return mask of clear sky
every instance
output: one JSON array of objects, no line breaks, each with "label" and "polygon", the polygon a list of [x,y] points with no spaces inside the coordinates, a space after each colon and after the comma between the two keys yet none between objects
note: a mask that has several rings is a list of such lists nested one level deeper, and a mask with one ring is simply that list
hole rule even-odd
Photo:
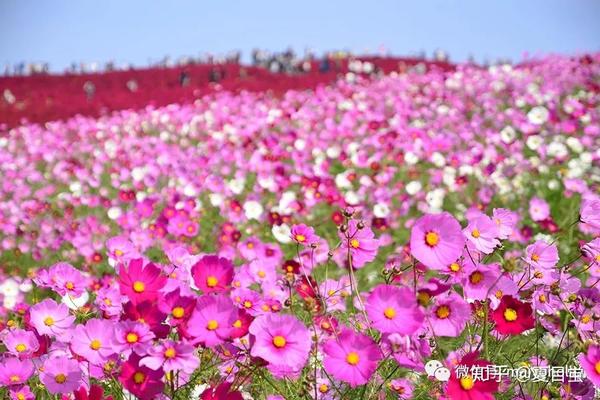
[{"label": "clear sky", "polygon": [[48,61],[54,70],[64,68],[73,61],[114,61],[143,65],[169,55],[175,58],[184,55],[197,55],[207,52],[223,54],[230,50],[241,49],[247,57],[253,46],[278,51],[290,46],[300,53],[308,46],[318,52],[335,49],[346,49],[360,54],[367,49],[373,52],[383,46],[395,55],[411,55],[423,50],[430,54],[438,48],[448,51],[453,60],[461,61],[472,55],[479,61],[506,58],[518,61],[527,50],[530,54],[571,53],[600,50],[600,1],[594,0],[436,0],[393,1],[389,0],[297,0],[217,0],[207,1],[170,0],[54,0],[0,0],[0,66],[25,61]]}]

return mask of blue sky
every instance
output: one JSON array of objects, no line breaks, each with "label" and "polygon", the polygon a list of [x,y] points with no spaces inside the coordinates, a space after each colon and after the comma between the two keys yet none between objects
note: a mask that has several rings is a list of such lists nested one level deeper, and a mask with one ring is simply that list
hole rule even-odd
[{"label": "blue sky", "polygon": [[410,55],[422,50],[430,54],[437,48],[448,50],[453,60],[461,61],[472,55],[479,61],[495,59],[501,57],[519,61],[526,50],[531,54],[550,53],[571,53],[600,50],[600,1],[590,0],[565,1],[553,0],[466,0],[462,1],[438,0],[393,1],[389,0],[312,0],[290,1],[281,0],[149,1],[128,0],[76,1],[58,0],[52,1],[0,0],[0,66],[25,61],[49,61],[53,70],[62,69],[74,61],[104,61],[112,60],[142,65],[165,56],[197,55],[204,52],[223,53],[238,48],[248,55],[253,46],[279,51],[290,45],[301,53],[307,46],[317,51],[342,48],[361,53],[368,49],[375,52],[381,45],[396,55]]}]

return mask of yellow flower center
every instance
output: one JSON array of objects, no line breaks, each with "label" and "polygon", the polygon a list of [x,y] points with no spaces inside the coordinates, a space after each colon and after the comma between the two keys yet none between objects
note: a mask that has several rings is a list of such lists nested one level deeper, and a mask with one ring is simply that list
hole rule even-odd
[{"label": "yellow flower center", "polygon": [[419,303],[420,304],[424,306],[428,303],[431,297],[430,294],[424,291],[419,291],[417,295],[417,299]]},{"label": "yellow flower center", "polygon": [[136,384],[140,384],[144,382],[145,378],[145,374],[142,372],[138,371],[133,375],[133,379]]},{"label": "yellow flower center", "polygon": [[598,361],[597,363],[596,361],[595,368],[596,373],[600,375],[600,361]]},{"label": "yellow flower center", "polygon": [[432,247],[436,246],[439,242],[439,235],[435,232],[427,232],[425,236],[425,241],[428,246]]},{"label": "yellow flower center", "polygon": [[301,234],[297,234],[295,237],[296,241],[300,242],[301,243],[305,241],[306,239],[306,237],[305,236]]},{"label": "yellow flower center", "polygon": [[96,339],[95,339],[91,341],[90,346],[91,349],[96,351],[100,349],[101,348],[101,344],[100,340]]},{"label": "yellow flower center", "polygon": [[539,301],[542,303],[544,303],[548,300],[547,299],[545,294],[541,294],[539,297]]},{"label": "yellow flower center", "polygon": [[359,355],[355,352],[349,352],[346,358],[347,363],[354,366],[358,364],[360,359]]},{"label": "yellow flower center", "polygon": [[329,389],[327,385],[323,383],[319,387],[319,391],[322,393],[326,393],[328,390]]},{"label": "yellow flower center", "polygon": [[243,302],[243,304],[245,308],[251,308],[252,306],[252,302],[251,302],[247,300]]},{"label": "yellow flower center", "polygon": [[464,377],[463,376],[460,380],[460,383],[461,387],[465,390],[471,390],[474,386],[474,381],[472,377],[473,376],[468,375]]},{"label": "yellow flower center", "polygon": [[517,318],[517,313],[514,309],[508,308],[504,311],[504,315],[503,313],[505,320],[506,320],[510,322],[515,321]]},{"label": "yellow flower center", "polygon": [[495,296],[497,299],[501,299],[503,295],[503,292],[501,290],[497,290],[495,294]]},{"label": "yellow flower center", "polygon": [[258,271],[257,275],[261,278],[265,278],[266,274],[263,270],[259,270],[261,271]]},{"label": "yellow flower center", "polygon": [[54,325],[54,319],[52,317],[48,316],[48,317],[43,320],[45,321],[43,321],[46,326],[50,326]]},{"label": "yellow flower center", "polygon": [[540,257],[541,256],[535,253],[533,255],[532,253],[531,259],[535,262],[539,261]]},{"label": "yellow flower center", "polygon": [[107,306],[111,306],[112,305],[112,301],[108,298],[106,298],[105,300],[104,298],[104,302]]},{"label": "yellow flower center", "polygon": [[600,262],[600,254],[598,254],[595,258],[596,261],[599,262]]},{"label": "yellow flower center", "polygon": [[473,238],[478,238],[480,237],[480,233],[478,229],[474,228],[476,229],[473,229],[471,233]]},{"label": "yellow flower center", "polygon": [[212,331],[217,329],[219,325],[217,321],[215,320],[209,320],[206,328],[211,331]]},{"label": "yellow flower center", "polygon": [[132,343],[136,343],[139,339],[139,337],[136,333],[132,332],[131,332],[126,335],[126,341],[131,344]]},{"label": "yellow flower center", "polygon": [[276,335],[278,336],[274,336],[272,341],[274,346],[278,348],[283,348],[286,344],[286,339],[282,336]]},{"label": "yellow flower center", "polygon": [[237,319],[239,320],[237,320],[233,323],[233,327],[237,328],[241,328],[242,324],[241,320]]},{"label": "yellow flower center", "polygon": [[10,375],[10,381],[14,383],[17,383],[21,381],[21,380],[20,376],[16,375],[12,375],[11,377]]},{"label": "yellow flower center", "polygon": [[25,400],[26,398],[26,397],[22,392],[18,392],[16,396],[18,400]]},{"label": "yellow flower center", "polygon": [[450,265],[450,269],[452,272],[456,272],[460,271],[461,268],[459,264],[457,263],[453,263]]},{"label": "yellow flower center", "polygon": [[544,276],[543,273],[541,271],[537,271],[535,272],[534,273],[534,277],[538,279],[544,278],[542,277]]},{"label": "yellow flower center", "polygon": [[69,282],[66,283],[65,286],[67,289],[72,290],[74,287],[74,283],[69,281]]},{"label": "yellow flower center", "polygon": [[133,290],[137,293],[142,293],[145,289],[145,285],[143,282],[139,281],[135,281],[133,284]]},{"label": "yellow flower center", "polygon": [[443,319],[448,318],[450,314],[450,310],[448,306],[444,305],[442,305],[436,309],[436,314],[438,318]]},{"label": "yellow flower center", "polygon": [[55,376],[55,382],[59,384],[61,384],[65,382],[66,380],[66,376],[64,374],[60,373]]},{"label": "yellow flower center", "polygon": [[122,250],[118,249],[117,248],[114,252],[117,257],[121,257],[124,253]]},{"label": "yellow flower center", "polygon": [[185,312],[184,308],[182,307],[174,307],[172,311],[172,316],[175,318],[179,319],[183,317]]},{"label": "yellow flower center", "polygon": [[469,279],[472,284],[476,284],[480,283],[483,279],[483,274],[477,270],[470,275]]},{"label": "yellow flower center", "polygon": [[21,343],[20,343],[15,346],[16,351],[20,353],[25,351],[27,348],[25,344]]},{"label": "yellow flower center", "polygon": [[389,307],[384,310],[384,314],[387,319],[392,319],[396,316],[396,312],[394,308],[390,307]]},{"label": "yellow flower center", "polygon": [[359,247],[360,245],[359,241],[356,239],[352,239],[350,242],[351,247],[355,248],[355,249]]},{"label": "yellow flower center", "polygon": [[206,285],[211,288],[216,287],[218,283],[218,279],[214,276],[210,275],[212,276],[208,276],[206,280]]},{"label": "yellow flower center", "polygon": [[581,318],[581,322],[585,324],[589,323],[591,319],[590,315],[585,315]]},{"label": "yellow flower center", "polygon": [[166,349],[164,353],[165,358],[174,358],[176,354],[176,352],[174,348],[170,347]]}]

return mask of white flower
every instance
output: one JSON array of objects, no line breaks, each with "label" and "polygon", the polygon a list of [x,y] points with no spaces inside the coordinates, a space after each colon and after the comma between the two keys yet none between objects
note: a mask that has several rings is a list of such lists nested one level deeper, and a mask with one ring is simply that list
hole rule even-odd
[{"label": "white flower", "polygon": [[0,285],[0,294],[1,294],[6,297],[16,297],[19,293],[19,285],[14,279],[8,278],[1,284]]},{"label": "white flower", "polygon": [[511,143],[516,137],[516,133],[513,127],[509,126],[505,126],[500,132],[500,136],[502,141],[507,144]]},{"label": "white flower", "polygon": [[527,139],[526,144],[528,148],[534,151],[538,149],[543,142],[543,139],[538,135],[532,135],[534,136],[529,136]]},{"label": "white flower", "polygon": [[585,149],[579,139],[575,137],[569,136],[566,141],[567,146],[573,151],[577,153],[580,153]]},{"label": "white flower", "polygon": [[118,219],[122,214],[122,210],[118,207],[115,206],[110,208],[109,209],[107,213],[109,219],[114,220]]},{"label": "white flower", "polygon": [[210,203],[214,207],[218,207],[222,204],[224,199],[223,195],[222,195],[218,193],[212,193],[208,195]]},{"label": "white flower", "polygon": [[290,243],[292,241],[291,236],[291,231],[290,227],[286,224],[281,224],[283,225],[274,225],[272,228],[272,232],[275,239],[281,243],[286,244]]},{"label": "white flower", "polygon": [[228,188],[235,194],[240,194],[243,190],[245,185],[245,181],[242,179],[233,179],[228,182]]},{"label": "white flower", "polygon": [[338,158],[341,153],[341,149],[338,145],[330,147],[326,150],[326,153],[327,157],[334,159]]},{"label": "white flower", "polygon": [[551,190],[557,190],[560,186],[560,184],[558,180],[554,179],[548,182],[548,188]]},{"label": "white flower", "polygon": [[410,195],[414,195],[419,192],[422,188],[422,184],[418,181],[410,181],[406,186],[406,192]]},{"label": "white flower", "polygon": [[567,148],[564,144],[553,141],[549,144],[547,149],[547,153],[550,157],[561,158],[565,158],[568,154],[568,152]]},{"label": "white flower", "polygon": [[373,209],[373,213],[375,217],[380,218],[385,218],[389,215],[390,211],[390,210],[389,206],[385,203],[381,203],[381,202],[374,205]]},{"label": "white flower", "polygon": [[356,192],[352,191],[349,191],[345,193],[344,198],[347,203],[351,205],[355,205],[359,203],[360,201],[360,197]]},{"label": "white flower", "polygon": [[348,179],[348,175],[353,172],[349,170],[348,170],[344,172],[336,175],[335,180],[336,186],[341,189],[345,189],[353,187],[352,186],[352,182]]},{"label": "white flower", "polygon": [[445,195],[444,189],[438,188],[431,191],[426,194],[426,200],[430,208],[430,212],[441,212]]},{"label": "white flower", "polygon": [[136,167],[132,169],[131,174],[132,177],[134,181],[138,182],[143,180],[145,176],[146,172],[146,169],[143,167]]},{"label": "white flower", "polygon": [[527,117],[529,122],[536,125],[541,125],[545,123],[548,119],[549,117],[549,112],[545,107],[541,106],[537,106],[535,107],[534,107],[528,112]]},{"label": "white flower", "polygon": [[306,141],[303,139],[298,138],[294,143],[294,146],[296,150],[301,151],[305,149],[306,145]]},{"label": "white flower", "polygon": [[415,153],[408,151],[410,152],[406,152],[404,156],[404,161],[409,165],[413,165],[419,162],[419,158]]},{"label": "white flower", "polygon": [[431,161],[436,167],[441,168],[445,165],[446,161],[444,156],[440,153],[438,152],[434,152],[431,156]]},{"label": "white flower", "polygon": [[243,207],[244,209],[245,214],[248,219],[254,219],[258,220],[262,214],[264,210],[262,206],[259,202],[252,200],[246,202]]},{"label": "white flower", "polygon": [[73,297],[68,294],[62,297],[62,303],[66,305],[69,309],[76,310],[82,307],[88,302],[89,298],[89,292],[85,291],[78,297]]},{"label": "white flower", "polygon": [[183,194],[188,197],[196,197],[197,195],[197,191],[193,184],[189,183],[184,187],[183,192]]}]

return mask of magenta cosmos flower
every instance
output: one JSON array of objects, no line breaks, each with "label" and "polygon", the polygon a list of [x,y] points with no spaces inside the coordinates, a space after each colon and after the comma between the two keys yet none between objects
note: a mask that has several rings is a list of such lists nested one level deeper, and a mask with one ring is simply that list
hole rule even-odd
[{"label": "magenta cosmos flower", "polygon": [[158,370],[162,368],[165,372],[176,371],[180,370],[190,375],[199,365],[199,360],[195,353],[195,347],[185,341],[176,342],[172,340],[166,340],[148,350],[148,355],[141,360],[139,366],[145,366],[153,370]]},{"label": "magenta cosmos flower", "polygon": [[410,335],[416,332],[422,325],[424,319],[424,315],[417,303],[416,298],[412,290],[395,286],[382,284],[375,287],[369,296],[366,301],[365,307],[369,318],[372,322],[372,326],[383,333],[397,333],[405,335]]},{"label": "magenta cosmos flower", "polygon": [[138,304],[144,301],[153,301],[157,299],[160,291],[167,282],[167,278],[161,274],[161,270],[152,263],[144,264],[143,259],[135,259],[130,261],[127,268],[121,264],[119,268],[119,285],[121,294],[127,296],[133,304]]},{"label": "magenta cosmos flower", "polygon": [[600,200],[594,199],[583,199],[580,212],[580,221],[589,225],[596,229],[600,229]]},{"label": "magenta cosmos flower", "polygon": [[20,360],[17,358],[10,357],[2,360],[0,364],[0,383],[4,386],[22,385],[31,377],[34,371],[34,366],[30,359]]},{"label": "magenta cosmos flower", "polygon": [[305,246],[309,246],[318,243],[320,238],[314,233],[314,229],[304,224],[300,224],[298,225],[294,225],[291,229],[291,237],[293,241],[299,244]]},{"label": "magenta cosmos flower", "polygon": [[441,336],[456,337],[460,335],[471,317],[471,309],[468,303],[455,293],[447,295],[441,295],[435,298],[434,302],[429,309],[428,321],[431,325],[433,332],[436,336]]},{"label": "magenta cosmos flower", "polygon": [[191,271],[194,282],[197,287],[205,293],[220,292],[226,291],[230,286],[233,279],[234,268],[230,260],[213,255],[207,255],[202,258],[192,266]]},{"label": "magenta cosmos flower", "polygon": [[526,248],[526,257],[523,259],[534,268],[551,269],[555,267],[559,260],[558,250],[556,245],[547,243],[543,241],[539,240]]},{"label": "magenta cosmos flower", "polygon": [[323,363],[325,370],[333,377],[348,384],[353,387],[367,383],[376,369],[381,356],[380,350],[376,343],[369,337],[363,334],[357,333],[349,329],[345,329],[335,338],[331,339],[324,344],[323,349],[325,355]]},{"label": "magenta cosmos flower", "polygon": [[213,347],[223,343],[230,338],[235,323],[237,319],[237,311],[231,299],[225,295],[203,295],[197,301],[196,306],[188,322],[187,329],[188,334],[196,339],[208,347]]},{"label": "magenta cosmos flower", "polygon": [[462,252],[465,242],[460,225],[456,219],[446,212],[438,214],[427,214],[419,218],[414,224],[411,231],[410,246],[411,253],[416,259],[429,268],[437,270],[444,270],[459,258]]},{"label": "magenta cosmos flower", "polygon": [[25,357],[29,357],[39,349],[39,342],[34,332],[24,330],[18,328],[9,331],[2,340],[7,349],[7,351],[22,358]]},{"label": "magenta cosmos flower", "polygon": [[141,355],[146,354],[147,350],[151,347],[151,343],[155,336],[148,325],[140,322],[127,320],[115,325],[113,347],[115,352],[119,353],[123,353],[126,357],[130,355],[132,351]]},{"label": "magenta cosmos flower", "polygon": [[128,391],[141,399],[151,399],[163,391],[164,387],[162,380],[164,373],[162,369],[154,370],[140,365],[140,358],[137,354],[132,354],[127,361],[123,364],[119,378],[119,380]]},{"label": "magenta cosmos flower", "polygon": [[75,317],[69,314],[69,308],[63,304],[57,304],[53,299],[46,299],[30,308],[30,321],[40,335],[44,335],[61,337],[66,335],[73,324]]},{"label": "magenta cosmos flower", "polygon": [[375,237],[371,229],[365,226],[359,229],[359,223],[355,220],[350,220],[348,226],[346,233],[338,232],[341,242],[340,248],[343,254],[349,251],[352,261],[352,267],[357,268],[361,268],[367,263],[375,259],[379,246],[379,241]]},{"label": "magenta cosmos flower", "polygon": [[600,346],[596,345],[591,345],[588,349],[586,354],[580,354],[578,357],[581,366],[584,370],[588,378],[598,387],[600,387]]},{"label": "magenta cosmos flower", "polygon": [[480,252],[485,254],[489,254],[493,252],[495,247],[500,245],[500,241],[497,239],[499,235],[499,231],[498,226],[487,216],[482,214],[470,221],[467,227],[462,231],[471,244]]},{"label": "magenta cosmos flower", "polygon": [[112,355],[116,353],[113,348],[114,332],[114,324],[110,321],[98,319],[90,319],[83,325],[79,325],[75,327],[74,334],[71,343],[71,349],[78,355],[84,358],[94,365],[101,365]]},{"label": "magenta cosmos flower", "polygon": [[82,384],[82,372],[78,362],[77,361],[60,355],[59,357],[47,358],[43,365],[43,369],[40,373],[40,380],[49,392],[55,394],[60,394],[69,393],[79,388]]},{"label": "magenta cosmos flower", "polygon": [[310,334],[307,328],[295,317],[291,315],[275,314],[269,314],[257,317],[250,325],[249,332],[256,338],[251,350],[252,356],[261,358],[272,364],[279,366],[286,366],[293,370],[300,370],[306,362],[311,348],[311,343]]}]

